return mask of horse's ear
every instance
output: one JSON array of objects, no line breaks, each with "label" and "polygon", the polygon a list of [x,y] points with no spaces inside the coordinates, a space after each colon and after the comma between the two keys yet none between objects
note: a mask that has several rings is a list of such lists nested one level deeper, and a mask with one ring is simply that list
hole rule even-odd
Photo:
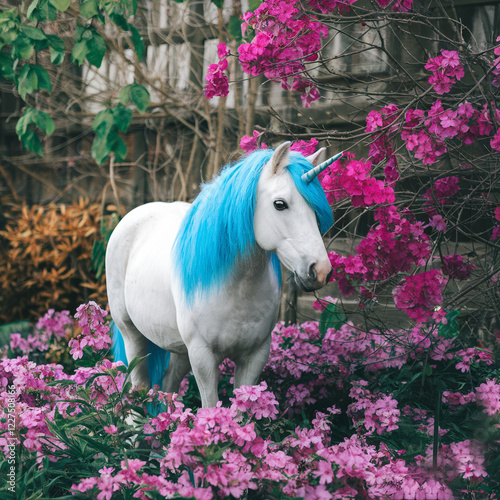
[{"label": "horse's ear", "polygon": [[274,175],[280,173],[289,163],[289,155],[291,142],[287,141],[280,145],[275,151],[273,155],[271,160],[272,168],[272,174]]},{"label": "horse's ear", "polygon": [[313,166],[316,166],[319,162],[324,160],[324,153],[326,150],[325,146],[306,158]]}]

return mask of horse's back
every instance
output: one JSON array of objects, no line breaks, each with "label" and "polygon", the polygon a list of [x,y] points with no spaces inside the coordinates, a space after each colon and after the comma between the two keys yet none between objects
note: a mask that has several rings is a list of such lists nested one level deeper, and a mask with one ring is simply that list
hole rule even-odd
[{"label": "horse's back", "polygon": [[181,223],[190,205],[182,202],[168,203],[155,202],[140,206],[128,213],[114,230],[109,242],[106,257],[107,286],[109,303],[112,316],[120,328],[125,328],[130,321],[140,333],[161,347],[172,351],[181,340],[177,330],[175,306],[172,294],[172,275],[171,254],[173,245]]}]

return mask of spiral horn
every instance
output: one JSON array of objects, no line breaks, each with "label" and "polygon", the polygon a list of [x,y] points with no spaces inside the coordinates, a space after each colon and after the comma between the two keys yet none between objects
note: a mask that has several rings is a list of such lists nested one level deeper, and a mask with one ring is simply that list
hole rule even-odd
[{"label": "spiral horn", "polygon": [[301,177],[304,182],[308,184],[318,176],[318,175],[335,161],[342,157],[343,153],[342,151],[331,158],[325,161],[319,165],[304,173]]}]

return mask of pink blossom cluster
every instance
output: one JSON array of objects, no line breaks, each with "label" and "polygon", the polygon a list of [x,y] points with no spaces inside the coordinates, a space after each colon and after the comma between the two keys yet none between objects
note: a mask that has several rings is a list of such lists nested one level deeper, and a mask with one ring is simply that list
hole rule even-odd
[{"label": "pink blossom cluster", "polygon": [[[500,57],[498,57],[493,61],[492,66],[492,85],[497,88],[500,87]],[[494,48],[494,53],[496,56],[500,56],[500,46]],[[500,43],[500,36],[495,40]]]},{"label": "pink blossom cluster", "polygon": [[254,29],[255,35],[251,42],[238,46],[239,60],[244,71],[252,76],[263,74],[269,79],[281,82],[284,89],[291,89],[287,79],[292,78],[292,88],[300,93],[305,107],[321,97],[314,84],[306,79],[301,75],[305,70],[305,63],[315,61],[321,48],[321,39],[328,36],[328,28],[302,9],[300,1],[268,0],[261,3],[254,13],[248,12],[243,15],[243,21],[242,30],[244,35],[249,26]]},{"label": "pink blossom cluster", "polygon": [[25,356],[34,350],[41,351],[47,351],[53,339],[57,340],[61,340],[71,333],[75,321],[70,316],[68,311],[55,312],[54,309],[50,309],[43,317],[39,319],[36,325],[34,333],[24,338],[18,333],[12,334],[10,340],[10,349],[14,352],[20,351]]},{"label": "pink blossom cluster", "polygon": [[[245,152],[249,153],[254,151],[257,149],[267,149],[267,145],[264,143],[258,144],[258,138],[263,134],[255,130],[254,129],[252,137],[246,135],[241,138],[240,142],[240,146]],[[315,151],[318,145],[318,141],[314,138],[309,141],[300,140],[293,143],[290,148],[292,151],[296,151],[301,153],[305,157],[312,155]]]},{"label": "pink blossom cluster", "polygon": [[[470,103],[466,102],[459,104],[456,110],[449,109],[445,110],[441,101],[437,100],[432,105],[428,112],[418,109],[409,109],[405,116],[405,122],[401,135],[402,139],[406,142],[406,148],[414,153],[416,158],[422,160],[423,164],[434,164],[437,159],[448,151],[446,141],[455,138],[461,140],[464,145],[472,144],[478,137],[489,135],[493,129],[489,111],[485,104],[481,111],[473,107]],[[496,150],[495,144],[492,138],[492,147]]]},{"label": "pink blossom cluster", "polygon": [[[485,458],[483,453],[484,449],[484,445],[478,441],[474,440],[464,440],[466,441],[456,442],[449,444],[441,444],[438,455],[437,474],[437,478],[451,482],[459,476],[465,479],[471,479],[475,481],[479,481],[481,477],[486,477],[487,473],[484,467]],[[430,471],[433,469],[433,445],[429,445],[426,451],[426,455],[415,457],[418,465]]]},{"label": "pink blossom cluster", "polygon": [[350,5],[354,4],[357,0],[308,0],[308,4],[311,9],[323,13],[321,14],[326,14],[334,12],[337,12],[341,14],[345,14],[349,12],[350,8]]},{"label": "pink blossom cluster", "polygon": [[[444,206],[451,203],[451,199],[460,189],[459,182],[459,178],[455,176],[450,176],[448,177],[442,178],[435,181],[431,188],[426,191],[423,196],[424,200],[424,209],[429,216],[431,216],[430,223],[431,226],[438,228],[441,221],[443,221],[442,217],[436,214],[436,207]],[[446,226],[443,230],[446,231]],[[442,218],[438,220],[439,216]]]},{"label": "pink blossom cluster", "polygon": [[[17,419],[16,424],[17,442],[22,441],[24,447],[37,456],[40,462],[45,455],[54,460],[47,449],[63,449],[67,446],[53,435],[48,425],[48,421],[54,421],[55,412],[66,418],[81,412],[78,402],[71,402],[77,399],[77,388],[85,384],[92,378],[89,384],[90,397],[97,409],[108,403],[110,395],[122,391],[124,375],[116,370],[118,365],[107,360],[92,368],[78,368],[74,374],[70,376],[65,373],[62,366],[54,364],[42,365],[29,361],[27,356],[11,359],[5,358],[0,361],[0,401],[6,413],[8,406],[8,398],[7,387],[15,386],[16,394],[15,412]],[[2,435],[1,431],[8,428],[7,418],[0,419],[0,447],[7,455],[9,441],[6,434]],[[65,381],[69,383],[55,385],[55,381]]]},{"label": "pink blossom cluster", "polygon": [[104,322],[104,318],[108,313],[97,305],[93,300],[86,304],[79,306],[75,315],[78,320],[78,325],[82,328],[82,333],[75,338],[68,341],[71,348],[70,353],[75,360],[83,357],[83,348],[86,346],[90,347],[94,352],[111,347],[112,342],[108,333],[110,329]]},{"label": "pink blossom cluster", "polygon": [[393,291],[394,302],[397,308],[406,312],[410,318],[420,322],[425,322],[434,317],[434,308],[443,302],[442,291],[448,280],[437,270],[433,269],[405,278],[403,284],[397,286]]},{"label": "pink blossom cluster", "polygon": [[462,255],[453,254],[455,255],[446,255],[442,257],[441,262],[441,269],[444,275],[449,277],[450,279],[461,280],[459,281],[468,279],[470,275],[476,268],[472,263],[466,262]]},{"label": "pink blossom cluster", "polygon": [[252,386],[244,386],[234,389],[234,398],[231,397],[232,407],[240,412],[244,412],[257,420],[261,420],[263,418],[275,419],[278,414],[278,402],[272,393],[267,390],[268,386],[264,380],[260,385]]},{"label": "pink blossom cluster", "polygon": [[[406,407],[401,411],[394,396],[378,390],[380,370],[403,367],[410,359],[413,365],[425,360],[446,361],[453,358],[453,342],[439,336],[436,328],[420,325],[412,329],[390,332],[364,331],[348,323],[320,334],[318,322],[309,322],[299,326],[278,324],[273,334],[271,357],[264,374],[274,392],[265,384],[236,388],[230,406],[193,410],[181,403],[177,395],[153,391],[166,409],[153,418],[143,418],[143,432],[154,451],[149,462],[135,458],[118,459],[115,467],[103,466],[95,476],[82,478],[73,484],[72,491],[101,499],[112,499],[119,494],[145,500],[152,496],[205,499],[228,497],[240,498],[250,495],[335,499],[346,498],[393,498],[397,499],[454,498],[447,484],[458,478],[477,482],[486,477],[485,450],[476,441],[468,440],[442,444],[439,451],[439,475],[433,476],[431,447],[423,457],[403,459],[405,452],[389,449],[382,439],[390,432],[397,432],[403,419],[414,416],[428,429],[433,421],[423,409]],[[24,357],[0,360],[0,401],[6,413],[10,386],[16,387],[16,440],[41,463],[44,456],[54,461],[68,448],[51,432],[57,419],[64,418],[67,430],[80,421],[72,419],[91,403],[95,409],[100,428],[94,427],[95,439],[115,440],[121,447],[142,430],[126,426],[121,413],[126,402],[139,407],[140,392],[124,388],[123,366],[106,360],[93,368],[78,368],[75,374],[67,375],[59,365],[38,365]],[[279,404],[286,412],[293,386],[296,391],[309,391],[305,399],[293,403],[300,412],[308,400],[318,403],[338,399],[342,404],[342,394],[351,394],[347,413],[358,432],[337,437],[340,427],[334,421],[345,413],[334,406],[316,412],[309,423],[296,424],[289,430],[276,420]],[[476,399],[491,416],[500,411],[500,384],[488,379],[475,390]],[[78,309],[82,328],[96,331],[105,326],[104,311],[91,303]],[[0,447],[8,454],[7,418],[0,418]],[[450,394],[443,394],[449,404],[474,402],[470,394]],[[487,363],[491,360],[476,348],[475,359]],[[353,374],[362,370],[366,379],[355,381]],[[156,474],[154,462],[162,465]],[[81,390],[88,391],[82,401]]]},{"label": "pink blossom cluster", "polygon": [[356,254],[345,257],[334,252],[328,253],[334,271],[331,280],[337,280],[341,293],[345,296],[352,295],[355,291],[353,283],[366,284],[371,281],[384,280],[401,272],[410,272],[412,265],[424,265],[430,254],[430,241],[423,229],[423,222],[411,222],[411,214],[407,212],[400,213],[395,204],[377,209],[375,216],[379,223],[369,231],[368,235],[362,240],[356,248]]},{"label": "pink blossom cluster", "polygon": [[[374,133],[373,140],[370,144],[369,156],[377,163],[386,159],[386,166],[384,170],[386,181],[390,185],[399,179],[399,173],[397,167],[397,160],[394,154],[392,143],[389,138],[389,134],[396,132],[396,125],[391,125],[398,119],[399,108],[394,104],[390,104],[377,111],[369,111],[366,122],[367,123],[366,132]],[[382,132],[376,133],[378,129],[382,129]]]},{"label": "pink blossom cluster", "polygon": [[204,96],[210,99],[216,96],[224,97],[228,95],[229,91],[229,83],[228,78],[224,73],[228,66],[227,56],[230,55],[225,43],[219,43],[218,48],[219,63],[209,65],[207,74],[205,78],[207,83],[204,89]]},{"label": "pink blossom cluster", "polygon": [[439,94],[444,94],[449,92],[452,86],[464,76],[464,69],[459,57],[458,52],[442,49],[440,55],[434,58],[430,58],[424,68],[434,73],[428,80],[433,87],[435,92]]},{"label": "pink blossom cluster", "polygon": [[392,12],[406,12],[412,9],[413,0],[375,0],[379,5],[384,8],[390,5]]},{"label": "pink blossom cluster", "polygon": [[492,352],[487,349],[482,349],[475,347],[468,347],[468,348],[460,350],[456,352],[456,357],[461,360],[456,365],[456,369],[465,372],[469,372],[472,363],[484,362],[489,365],[492,364]]},{"label": "pink blossom cluster", "polygon": [[348,413],[353,417],[354,422],[361,421],[367,431],[367,435],[371,435],[376,431],[379,435],[399,428],[398,424],[401,412],[397,407],[398,403],[397,400],[393,399],[392,395],[371,393],[366,387],[368,382],[361,380],[356,382],[352,382],[352,388],[349,395],[355,401],[348,406]]},{"label": "pink blossom cluster", "polygon": [[500,385],[496,379],[487,379],[486,382],[481,384],[476,390],[476,398],[477,402],[481,404],[484,408],[484,412],[491,416],[497,415],[500,411]]},{"label": "pink blossom cluster", "polygon": [[363,160],[354,160],[354,154],[347,152],[339,159],[332,163],[319,177],[328,199],[329,203],[331,204],[349,197],[354,207],[365,207],[372,206],[376,204],[391,203],[395,201],[394,191],[392,187],[387,185],[383,181],[378,180],[371,176],[372,162]]}]

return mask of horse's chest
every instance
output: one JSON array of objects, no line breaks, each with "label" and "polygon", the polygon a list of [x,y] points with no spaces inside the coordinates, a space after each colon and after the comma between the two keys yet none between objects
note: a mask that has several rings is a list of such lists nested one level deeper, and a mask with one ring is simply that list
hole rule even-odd
[{"label": "horse's chest", "polygon": [[179,315],[181,319],[180,331],[187,344],[200,341],[220,356],[232,358],[243,356],[252,352],[268,340],[277,319],[280,295],[279,287],[274,276],[271,275],[262,280],[241,287],[235,286],[227,287],[202,305],[193,309],[187,316]]}]

